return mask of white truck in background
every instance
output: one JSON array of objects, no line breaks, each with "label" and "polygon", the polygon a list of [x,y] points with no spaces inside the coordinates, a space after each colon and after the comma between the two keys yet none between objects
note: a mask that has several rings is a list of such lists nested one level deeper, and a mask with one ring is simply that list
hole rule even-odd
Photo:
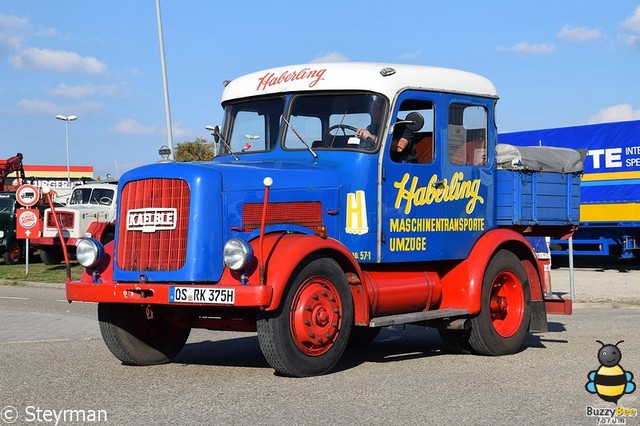
[{"label": "white truck in background", "polygon": [[[105,244],[114,239],[115,227],[115,219],[117,195],[117,182],[94,182],[76,186],[73,190],[66,206],[54,209],[69,253],[74,256],[77,241],[89,235]],[[45,210],[39,237],[31,240],[33,247],[38,249],[42,262],[48,265],[60,263],[63,259],[63,252],[52,212],[49,208]]]}]

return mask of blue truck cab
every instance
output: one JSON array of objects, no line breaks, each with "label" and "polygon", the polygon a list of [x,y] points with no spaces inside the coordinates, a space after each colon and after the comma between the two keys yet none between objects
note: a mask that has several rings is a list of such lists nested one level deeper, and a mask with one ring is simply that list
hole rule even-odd
[{"label": "blue truck cab", "polygon": [[87,268],[80,281],[67,281],[67,299],[97,302],[103,338],[112,353],[126,364],[152,364],[170,361],[182,347],[192,328],[256,330],[263,353],[272,367],[284,375],[305,376],[325,373],[335,366],[349,341],[365,343],[373,339],[382,326],[411,323],[437,327],[445,341],[481,354],[500,355],[518,351],[528,331],[546,330],[546,311],[570,313],[570,301],[545,301],[541,284],[542,270],[525,236],[567,234],[577,222],[579,176],[561,172],[545,173],[499,165],[495,155],[497,135],[495,121],[496,89],[488,79],[470,72],[435,67],[370,63],[332,63],[281,67],[249,74],[227,82],[223,93],[224,125],[213,129],[218,150],[214,161],[190,163],[162,162],[127,171],[119,181],[115,241],[105,246],[90,238],[78,243],[77,254]]}]

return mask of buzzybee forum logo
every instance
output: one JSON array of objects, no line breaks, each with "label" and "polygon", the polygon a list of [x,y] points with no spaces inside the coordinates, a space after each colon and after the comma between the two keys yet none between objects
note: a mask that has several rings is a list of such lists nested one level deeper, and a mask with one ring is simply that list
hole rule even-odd
[{"label": "buzzybee forum logo", "polygon": [[587,417],[595,417],[599,420],[597,424],[625,424],[625,417],[637,417],[637,409],[633,408],[627,408],[617,405],[618,401],[623,395],[632,393],[637,388],[633,380],[634,376],[632,372],[626,371],[620,364],[622,357],[622,353],[618,346],[625,341],[620,341],[615,344],[604,344],[602,341],[596,340],[601,346],[598,352],[597,356],[600,366],[598,369],[591,371],[587,374],[588,381],[585,385],[587,392],[598,395],[598,397],[604,401],[614,403],[616,408],[601,408],[589,406],[585,408]]}]

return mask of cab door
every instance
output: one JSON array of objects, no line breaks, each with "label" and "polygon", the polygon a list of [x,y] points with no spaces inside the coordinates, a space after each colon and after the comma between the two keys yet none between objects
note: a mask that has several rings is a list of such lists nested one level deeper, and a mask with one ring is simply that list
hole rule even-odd
[{"label": "cab door", "polygon": [[[382,157],[380,246],[381,262],[399,262],[435,259],[441,255],[440,244],[432,239],[428,230],[431,221],[444,216],[444,212],[438,203],[427,202],[430,192],[428,188],[440,179],[442,154],[438,148],[439,133],[436,112],[436,107],[441,98],[441,94],[419,91],[405,91],[397,99],[391,120],[392,128],[383,147]],[[421,128],[411,133],[410,145],[403,150],[411,150],[410,154],[399,153],[397,149],[398,139],[407,133],[401,129],[402,124],[393,124],[404,120],[410,112],[417,112],[423,117],[424,123]]]},{"label": "cab door", "polygon": [[381,262],[402,262],[459,259],[466,258],[478,237],[487,229],[487,217],[491,217],[489,200],[492,183],[491,160],[488,154],[489,107],[460,95],[414,91],[407,91],[398,96],[391,123],[401,122],[410,112],[418,112],[425,119],[422,128],[412,132],[412,141],[416,154],[411,161],[398,161],[394,148],[396,139],[401,132],[396,129],[388,135],[382,162],[381,204],[380,245]]}]

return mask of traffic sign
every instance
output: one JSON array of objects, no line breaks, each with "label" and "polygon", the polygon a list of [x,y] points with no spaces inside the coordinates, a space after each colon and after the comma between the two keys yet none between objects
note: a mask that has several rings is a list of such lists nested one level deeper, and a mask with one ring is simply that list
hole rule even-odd
[{"label": "traffic sign", "polygon": [[16,192],[16,199],[21,205],[25,207],[29,207],[33,206],[38,202],[39,198],[39,193],[38,188],[33,185],[25,184],[19,187]]},{"label": "traffic sign", "polygon": [[38,209],[18,209],[16,219],[16,238],[21,239],[25,239],[38,237],[39,225]]}]

